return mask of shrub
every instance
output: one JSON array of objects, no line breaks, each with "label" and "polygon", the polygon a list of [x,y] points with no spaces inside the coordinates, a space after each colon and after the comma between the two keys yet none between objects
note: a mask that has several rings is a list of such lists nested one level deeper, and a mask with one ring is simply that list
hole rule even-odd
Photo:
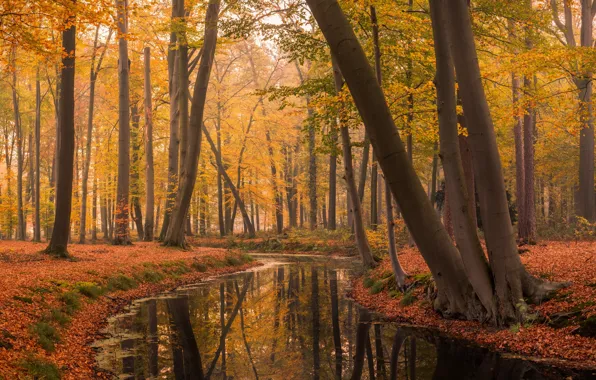
[{"label": "shrub", "polygon": [[67,291],[69,292],[62,293],[59,298],[64,304],[64,310],[67,314],[71,315],[80,308],[80,298],[78,293],[74,291]]},{"label": "shrub", "polygon": [[153,283],[157,283],[161,281],[165,278],[165,276],[162,272],[150,269],[146,269],[141,273],[140,278],[140,280],[144,282]]},{"label": "shrub", "polygon": [[41,345],[44,350],[49,351],[54,351],[55,347],[55,343],[59,342],[60,338],[58,332],[53,326],[46,322],[40,321],[31,327],[31,331],[37,338],[38,343]]},{"label": "shrub", "polygon": [[37,358],[31,356],[23,361],[20,365],[31,377],[35,379],[54,380],[59,380],[61,377],[59,370],[55,364],[45,360]]},{"label": "shrub", "polygon": [[104,293],[104,289],[103,289],[95,283],[91,282],[80,282],[75,285],[76,289],[83,295],[89,298],[94,299],[98,298],[100,296]]},{"label": "shrub", "polygon": [[183,261],[169,261],[171,262],[166,262],[161,264],[161,267],[165,273],[172,275],[177,276],[187,273],[191,271],[187,264]]},{"label": "shrub", "polygon": [[246,253],[242,253],[241,258],[241,260],[245,263],[250,263],[254,261],[254,258],[250,255]]},{"label": "shrub", "polygon": [[375,282],[376,281],[369,277],[365,277],[363,281],[363,285],[367,288],[369,288],[373,286]]},{"label": "shrub", "polygon": [[49,315],[44,316],[43,320],[48,322],[53,321],[57,323],[62,326],[66,325],[70,320],[69,316],[66,314],[61,310],[56,308],[52,308]]},{"label": "shrub", "polygon": [[229,255],[227,257],[226,255],[225,262],[226,266],[237,266],[242,265],[242,261],[237,257]]},{"label": "shrub", "polygon": [[411,305],[416,301],[416,297],[413,293],[412,291],[407,291],[409,292],[406,292],[400,302],[400,305],[403,306],[407,306]]},{"label": "shrub", "polygon": [[107,288],[112,291],[115,290],[122,290],[124,291],[132,289],[138,286],[135,280],[123,274],[120,274],[116,276],[108,279]]}]

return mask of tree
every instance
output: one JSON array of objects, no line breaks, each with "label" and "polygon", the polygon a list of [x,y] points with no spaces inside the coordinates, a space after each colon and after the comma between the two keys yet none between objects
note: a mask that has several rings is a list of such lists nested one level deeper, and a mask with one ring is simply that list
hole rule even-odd
[{"label": "tree", "polygon": [[[429,268],[436,283],[438,292],[433,304],[435,309],[446,316],[462,316],[468,319],[488,320],[494,323],[507,324],[524,318],[523,309],[516,307],[525,295],[534,302],[542,299],[548,291],[555,288],[553,284],[540,282],[529,276],[521,264],[516,248],[508,212],[503,212],[502,207],[507,205],[502,174],[495,141],[478,65],[466,0],[459,0],[442,9],[446,17],[441,32],[447,28],[458,77],[461,84],[463,105],[469,121],[475,161],[484,163],[479,171],[475,166],[481,200],[483,220],[487,220],[486,232],[492,276],[496,280],[490,294],[478,295],[466,273],[462,257],[445,230],[431,204],[409,160],[382,92],[364,52],[338,3],[333,0],[306,0],[345,79],[368,133],[379,163],[397,201],[410,232]],[[476,297],[493,300],[497,314],[493,315],[478,302]],[[488,189],[493,192],[493,197],[487,198]],[[484,276],[481,272],[473,276]]]},{"label": "tree", "polygon": [[130,173],[130,88],[129,80],[130,70],[130,62],[128,56],[128,46],[127,35],[128,31],[127,8],[126,0],[117,0],[116,4],[117,8],[119,52],[118,70],[119,96],[119,113],[118,152],[118,176],[117,183],[115,232],[113,244],[118,245],[127,245],[131,243],[130,241],[128,228],[129,216],[129,195]]},{"label": "tree", "polygon": [[97,76],[101,69],[106,50],[112,34],[112,29],[109,30],[104,47],[97,61],[97,66],[95,62],[100,45],[98,45],[100,27],[99,24],[96,28],[91,60],[91,65],[89,85],[89,104],[87,128],[86,141],[85,160],[83,169],[82,184],[81,215],[80,222],[79,244],[85,243],[86,235],[87,196],[88,190],[88,180],[91,161],[91,150],[93,137],[93,123],[95,96],[95,91]]},{"label": "tree", "polygon": [[57,159],[56,206],[56,211],[51,240],[45,252],[49,254],[64,257],[68,257],[67,246],[69,241],[72,192],[73,184],[74,154],[74,138],[75,134],[74,125],[74,101],[76,34],[75,16],[72,12],[65,22],[65,29],[62,34],[62,45],[63,51],[61,75],[59,108],[60,112],[60,123],[57,138],[59,145]]},{"label": "tree", "polygon": [[205,17],[205,27],[203,45],[203,53],[200,62],[192,98],[189,128],[189,143],[185,165],[181,177],[181,184],[176,199],[176,204],[164,243],[164,245],[186,247],[184,229],[196,178],[201,145],[201,133],[206,95],[216,47],[220,0],[210,0]]},{"label": "tree", "polygon": [[150,47],[144,47],[144,103],[145,125],[145,149],[146,171],[145,185],[146,197],[145,220],[145,224],[144,241],[153,241],[155,205],[154,190],[154,173],[153,150],[153,137],[152,98],[151,75],[151,69],[150,65],[151,59],[151,54]]}]

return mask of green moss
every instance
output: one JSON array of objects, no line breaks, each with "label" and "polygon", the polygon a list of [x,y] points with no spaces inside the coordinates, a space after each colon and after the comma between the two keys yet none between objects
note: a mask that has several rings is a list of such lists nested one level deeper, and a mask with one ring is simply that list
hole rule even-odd
[{"label": "green moss", "polygon": [[400,305],[403,306],[407,306],[411,305],[415,302],[417,298],[416,297],[413,293],[412,291],[407,291],[409,292],[406,292],[400,302]]},{"label": "green moss", "polygon": [[41,321],[31,326],[31,333],[36,337],[38,342],[43,349],[47,351],[54,351],[55,347],[55,343],[60,342],[60,337],[57,331],[53,326],[46,322]]},{"label": "green moss", "polygon": [[390,290],[388,293],[388,294],[391,298],[395,298],[399,297],[401,293],[399,291],[395,290]]},{"label": "green moss", "polygon": [[383,290],[385,286],[384,282],[380,281],[376,281],[370,288],[369,290],[370,294],[375,294],[379,293]]},{"label": "green moss", "polygon": [[71,315],[75,312],[80,309],[81,306],[79,293],[75,291],[68,291],[60,295],[59,299],[64,305],[64,310],[67,314]]},{"label": "green moss", "polygon": [[246,253],[242,253],[241,256],[241,260],[245,263],[250,263],[254,261],[254,258],[250,255]]},{"label": "green moss", "polygon": [[373,286],[375,282],[376,281],[369,277],[365,277],[363,281],[363,285],[367,288],[369,288]]},{"label": "green moss", "polygon": [[45,360],[31,356],[23,361],[21,362],[20,366],[26,371],[28,375],[35,379],[52,380],[58,380],[62,377],[58,368],[55,364]]},{"label": "green moss", "polygon": [[33,299],[31,297],[17,296],[13,296],[13,299],[24,303],[31,304],[33,303]]},{"label": "green moss", "polygon": [[111,291],[118,290],[122,290],[124,291],[132,289],[138,286],[137,282],[132,278],[123,274],[119,274],[114,277],[109,278],[107,284],[107,288]]},{"label": "green moss", "polygon": [[92,299],[96,299],[104,293],[104,289],[96,284],[97,283],[89,282],[78,282],[75,286],[76,289],[83,295],[87,297]]},{"label": "green moss", "polygon": [[217,268],[221,268],[225,266],[225,263],[210,256],[206,256],[204,260],[207,266]]}]

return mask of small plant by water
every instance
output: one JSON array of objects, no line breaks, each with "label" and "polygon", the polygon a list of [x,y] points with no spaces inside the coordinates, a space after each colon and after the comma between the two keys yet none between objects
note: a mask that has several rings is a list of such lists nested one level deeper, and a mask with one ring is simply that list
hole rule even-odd
[{"label": "small plant by water", "polygon": [[46,322],[41,321],[34,324],[31,328],[31,332],[36,338],[41,347],[45,350],[50,352],[55,350],[55,343],[58,343],[60,341],[60,337],[56,329],[50,324]]}]

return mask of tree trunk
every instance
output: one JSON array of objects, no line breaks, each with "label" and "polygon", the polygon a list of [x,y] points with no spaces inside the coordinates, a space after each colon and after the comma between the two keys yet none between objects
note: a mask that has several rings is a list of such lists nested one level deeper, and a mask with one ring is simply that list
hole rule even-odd
[{"label": "tree trunk", "polygon": [[97,200],[98,196],[97,177],[97,172],[95,168],[94,170],[94,174],[93,185],[92,192],[93,190],[92,207],[92,242],[95,243],[97,239]]},{"label": "tree trunk", "polygon": [[217,37],[217,28],[220,0],[210,0],[205,18],[205,29],[203,49],[203,54],[198,71],[193,92],[189,126],[189,143],[185,165],[182,173],[181,184],[176,199],[176,204],[164,243],[165,245],[185,247],[184,228],[196,179],[201,146],[201,129],[203,122],[204,109],[211,70],[215,52]]},{"label": "tree trunk", "polygon": [[457,121],[454,71],[449,50],[449,42],[442,28],[445,24],[443,5],[440,1],[431,0],[430,5],[434,39],[434,47],[437,67],[436,76],[437,102],[439,125],[440,156],[445,174],[446,190],[446,212],[451,214],[453,232],[467,275],[475,291],[487,312],[487,319],[493,319],[495,314],[493,298],[493,289],[490,277],[490,272],[472,216],[472,211],[469,207],[468,196],[460,152]]},{"label": "tree trunk", "polygon": [[[360,199],[358,195],[353,172],[352,158],[351,141],[348,128],[342,121],[341,111],[337,120],[340,132],[343,150],[344,168],[344,174],[348,192],[350,196],[351,203],[350,207],[353,215],[353,224],[356,243],[365,268],[369,268],[376,265],[372,255],[365,231],[361,209]],[[344,83],[341,72],[338,66],[338,63],[333,60],[334,81],[337,94],[341,92]]]},{"label": "tree trunk", "polygon": [[150,61],[151,63],[151,56],[150,47],[144,47],[144,105],[145,127],[145,158],[146,162],[145,175],[146,175],[145,182],[146,199],[145,212],[145,224],[144,241],[153,241],[155,205],[154,186],[153,140],[152,95],[151,72]]},{"label": "tree trunk", "polygon": [[140,147],[139,129],[140,117],[138,110],[138,100],[136,100],[131,108],[132,128],[131,132],[132,148],[132,160],[131,183],[131,201],[134,213],[133,219],[136,225],[139,240],[142,241],[144,237],[143,235],[144,231],[143,225],[142,212],[140,201],[140,167],[141,167],[139,155]]},{"label": "tree trunk", "polygon": [[[173,30],[170,34],[170,48],[168,52],[168,66],[169,84],[170,106],[170,135],[168,151],[168,177],[167,196],[164,209],[164,218],[159,239],[164,241],[169,225],[176,198],[176,189],[178,181],[179,143],[178,133],[179,113],[178,104],[180,91],[178,69],[179,71],[178,56],[175,49],[177,37],[177,33]],[[172,0],[172,22],[179,14],[178,8],[179,4],[179,0]]]},{"label": "tree trunk", "polygon": [[45,251],[46,253],[63,257],[68,256],[67,247],[69,238],[73,179],[74,153],[74,138],[75,134],[74,123],[74,102],[75,56],[76,39],[75,16],[71,14],[66,24],[71,26],[64,31],[62,46],[65,53],[62,57],[60,104],[60,121],[59,134],[57,138],[59,145],[57,160],[59,167],[57,174],[56,197],[56,212],[51,240]]},{"label": "tree trunk", "polygon": [[[535,243],[536,239],[536,225],[534,181],[534,126],[535,124],[533,107],[529,104],[527,104],[523,120],[523,149],[524,157],[523,161],[524,165],[524,202],[521,206],[524,210],[523,214],[525,218],[521,229],[519,238],[522,243]],[[530,76],[524,76],[524,92],[531,97],[532,89],[532,84]]]},{"label": "tree trunk", "polygon": [[22,124],[19,106],[19,98],[17,90],[16,54],[16,47],[13,47],[12,54],[12,64],[13,68],[12,75],[12,93],[14,116],[14,120],[16,133],[17,163],[17,217],[18,221],[17,228],[17,234],[16,238],[20,240],[25,240],[25,225],[23,205],[23,137]]},{"label": "tree trunk", "polygon": [[39,70],[39,66],[37,67],[36,84],[36,95],[35,118],[35,172],[34,201],[35,205],[34,226],[34,233],[33,242],[41,242],[40,207],[40,164],[41,122],[41,88]]},{"label": "tree trunk", "polygon": [[256,234],[255,235],[255,230],[250,220],[250,218],[246,210],[245,204],[240,195],[236,187],[233,183],[231,179],[228,175],[223,165],[220,152],[218,152],[216,146],[207,130],[203,125],[203,131],[207,140],[210,145],[213,152],[216,158],[218,170],[225,180],[233,195],[235,200],[239,207],[243,218],[244,223],[248,228],[249,234],[249,238],[254,238]]},{"label": "tree trunk", "polygon": [[129,196],[130,174],[130,104],[129,84],[130,64],[128,56],[128,43],[127,36],[128,30],[127,5],[126,0],[116,0],[118,27],[119,53],[118,72],[119,94],[119,122],[118,149],[118,172],[116,206],[115,234],[113,240],[113,245],[126,245],[130,244],[128,221],[129,221]]},{"label": "tree trunk", "polygon": [[[332,152],[329,157],[329,196],[328,219],[328,230],[335,230],[337,227],[336,217],[337,213],[336,209],[337,195],[337,157],[336,146],[338,138],[338,131],[333,127],[331,133]],[[293,219],[295,221],[295,214]]]},{"label": "tree trunk", "polygon": [[[82,185],[81,211],[80,218],[80,222],[79,243],[84,245],[85,241],[87,205],[88,182],[91,157],[93,126],[95,91],[95,87],[98,73],[101,69],[101,66],[106,49],[104,49],[100,56],[96,68],[95,61],[98,49],[99,25],[96,28],[93,48],[91,62],[89,96],[89,104],[87,126],[86,141],[85,160],[83,168]],[[106,40],[106,46],[109,42],[112,31],[110,31]]]}]

